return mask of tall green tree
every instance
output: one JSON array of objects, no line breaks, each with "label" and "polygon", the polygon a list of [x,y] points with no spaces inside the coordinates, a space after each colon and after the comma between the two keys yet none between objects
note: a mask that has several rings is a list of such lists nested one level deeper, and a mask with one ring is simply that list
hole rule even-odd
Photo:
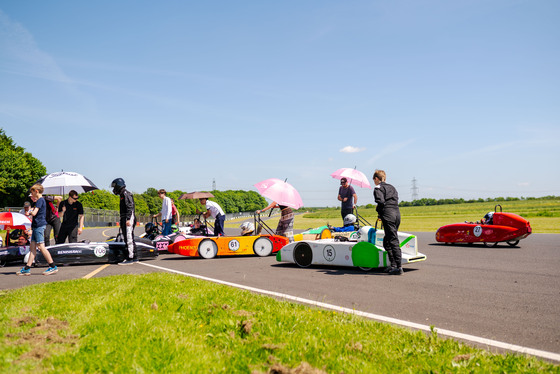
[{"label": "tall green tree", "polygon": [[11,137],[7,136],[4,130],[0,127],[0,207],[13,206],[21,206],[25,200],[29,189],[37,180],[46,174],[46,169],[44,165],[30,153],[25,151],[25,149],[16,145]]}]

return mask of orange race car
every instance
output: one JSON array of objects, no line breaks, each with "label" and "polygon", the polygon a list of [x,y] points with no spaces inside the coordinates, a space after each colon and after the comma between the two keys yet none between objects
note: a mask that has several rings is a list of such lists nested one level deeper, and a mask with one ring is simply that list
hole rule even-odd
[{"label": "orange race car", "polygon": [[270,233],[266,235],[253,235],[254,231],[254,224],[247,222],[241,225],[243,235],[237,236],[199,237],[187,238],[170,244],[168,248],[168,252],[191,257],[202,257],[208,259],[218,256],[239,255],[251,255],[255,254],[264,257],[277,252],[283,247],[289,243],[289,239],[283,236],[274,235],[271,231],[260,219],[255,217],[255,222],[258,228],[257,233],[264,229]]}]

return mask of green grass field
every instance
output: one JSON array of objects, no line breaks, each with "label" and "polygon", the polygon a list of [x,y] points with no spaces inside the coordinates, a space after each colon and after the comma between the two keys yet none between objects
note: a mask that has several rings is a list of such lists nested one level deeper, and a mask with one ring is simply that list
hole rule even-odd
[{"label": "green grass field", "polygon": [[560,367],[534,358],[510,354],[494,354],[430,334],[412,331],[350,315],[303,306],[204,281],[166,273],[152,273],[138,276],[127,275],[49,283],[0,292],[1,309],[0,314],[0,373],[52,372],[67,373],[126,373],[130,372],[157,373],[373,373],[405,372],[446,373],[560,373]]}]

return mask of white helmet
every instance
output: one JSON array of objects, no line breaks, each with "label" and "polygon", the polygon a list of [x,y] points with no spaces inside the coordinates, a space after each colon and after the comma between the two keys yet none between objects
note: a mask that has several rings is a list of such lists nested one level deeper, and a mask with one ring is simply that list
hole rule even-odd
[{"label": "white helmet", "polygon": [[353,224],[356,222],[356,216],[352,214],[349,214],[345,216],[343,221],[344,225],[345,226]]},{"label": "white helmet", "polygon": [[240,225],[240,229],[242,230],[241,235],[245,235],[253,232],[254,230],[254,225],[252,222],[246,221],[248,222],[245,222]]}]

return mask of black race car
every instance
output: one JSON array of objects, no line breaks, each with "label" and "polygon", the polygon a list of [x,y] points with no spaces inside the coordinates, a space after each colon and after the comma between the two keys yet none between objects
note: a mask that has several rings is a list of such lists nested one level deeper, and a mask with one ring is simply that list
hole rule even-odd
[{"label": "black race car", "polygon": [[[125,243],[118,237],[106,242],[94,242],[84,241],[76,243],[67,243],[55,245],[47,247],[55,263],[61,265],[109,263],[117,263],[122,261],[127,257]],[[20,246],[18,247],[12,247],[0,248],[0,266],[4,266],[10,264],[16,264],[21,265],[26,262],[29,251],[29,246]],[[139,261],[154,259],[159,255],[151,240],[137,237],[135,239]],[[46,266],[47,263],[39,250],[34,263],[37,266]]]}]

